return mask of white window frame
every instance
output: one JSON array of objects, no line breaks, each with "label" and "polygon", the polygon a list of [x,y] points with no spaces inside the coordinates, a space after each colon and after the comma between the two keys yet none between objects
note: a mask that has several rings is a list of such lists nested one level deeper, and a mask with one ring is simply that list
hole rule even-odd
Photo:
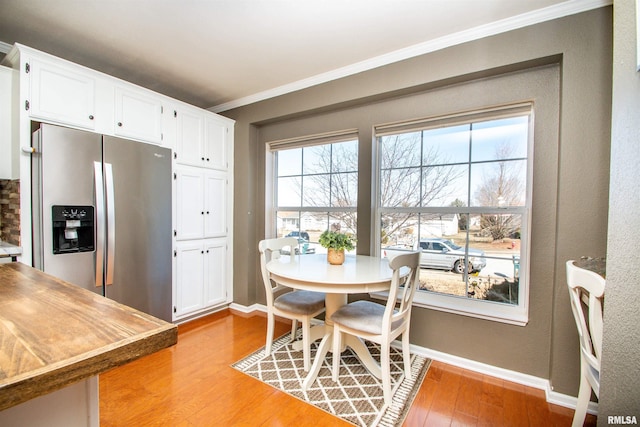
[{"label": "white window frame", "polygon": [[357,206],[349,207],[318,207],[286,206],[278,206],[277,199],[277,152],[283,150],[310,147],[316,145],[325,145],[351,141],[359,141],[357,129],[347,129],[337,131],[291,138],[268,142],[266,143],[265,168],[265,176],[268,177],[265,181],[265,236],[277,236],[277,211],[330,213],[335,212],[353,212],[357,214]]},{"label": "white window frame", "polygon": [[[529,320],[529,259],[531,239],[531,211],[532,207],[534,128],[534,111],[532,103],[516,104],[458,113],[440,117],[388,124],[373,128],[373,150],[374,168],[372,168],[372,188],[375,200],[374,218],[372,222],[372,241],[371,253],[381,257],[381,239],[380,163],[378,131],[382,129],[416,130],[476,122],[489,119],[498,119],[516,115],[529,115],[529,127],[527,153],[526,205],[514,213],[523,214],[521,236],[519,290],[517,305],[475,299],[424,291],[417,291],[414,298],[415,306],[461,315],[525,327]],[[421,213],[446,212],[447,208],[425,208],[397,208],[402,211]],[[466,207],[468,213],[488,213],[486,208]],[[383,293],[371,294],[372,298],[387,298]],[[505,208],[503,212],[508,213],[510,208]]]}]

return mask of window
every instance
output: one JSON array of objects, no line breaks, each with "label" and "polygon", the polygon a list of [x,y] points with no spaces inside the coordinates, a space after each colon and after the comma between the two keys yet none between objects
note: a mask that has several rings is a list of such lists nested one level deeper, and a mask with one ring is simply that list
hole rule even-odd
[{"label": "window", "polygon": [[279,237],[298,237],[300,244],[298,250],[301,254],[326,253],[326,249],[318,244],[319,235],[325,230],[332,228],[356,235],[357,226],[358,148],[357,134],[353,131],[346,131],[339,134],[325,135],[321,137],[309,137],[269,143],[273,170],[273,215],[271,227],[275,227],[275,232],[270,234]]},{"label": "window", "polygon": [[526,270],[530,200],[531,143],[532,113],[531,106],[526,104],[455,116],[376,127],[378,160],[377,195],[377,218],[381,256],[391,257],[408,250],[421,250],[421,286],[414,299],[417,304],[436,309],[518,324],[526,324],[528,299]]}]

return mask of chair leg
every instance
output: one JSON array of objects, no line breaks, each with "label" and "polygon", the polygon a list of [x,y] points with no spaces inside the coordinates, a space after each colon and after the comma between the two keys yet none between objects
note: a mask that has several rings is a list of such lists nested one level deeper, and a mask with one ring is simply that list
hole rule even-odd
[{"label": "chair leg", "polygon": [[583,374],[581,377],[579,391],[577,399],[576,409],[574,415],[572,423],[572,427],[582,427],[585,419],[588,406],[590,400],[591,392],[591,387],[586,377]]},{"label": "chair leg", "polygon": [[408,331],[404,331],[402,335],[402,346],[404,366],[405,374],[405,378],[412,379],[411,367],[410,344],[409,339],[409,335]]},{"label": "chair leg", "polygon": [[337,325],[338,324],[334,324],[333,338],[332,363],[332,380],[337,383],[338,379],[340,366],[340,360],[341,352],[340,354],[341,342],[341,333]]},{"label": "chair leg", "polygon": [[266,355],[270,355],[272,351],[273,335],[274,335],[275,319],[273,313],[267,313],[267,331],[265,351]]},{"label": "chair leg", "polygon": [[392,402],[391,377],[390,374],[390,346],[388,342],[381,345],[381,354],[380,359],[383,390],[385,405],[390,406]]},{"label": "chair leg", "polygon": [[[292,319],[291,339],[290,341],[292,342],[295,341],[296,336],[297,324],[298,323],[297,319]],[[303,332],[304,334],[304,331]]]},{"label": "chair leg", "polygon": [[310,366],[310,321],[309,317],[305,317],[302,321],[303,346],[303,348],[304,371],[308,373]]}]

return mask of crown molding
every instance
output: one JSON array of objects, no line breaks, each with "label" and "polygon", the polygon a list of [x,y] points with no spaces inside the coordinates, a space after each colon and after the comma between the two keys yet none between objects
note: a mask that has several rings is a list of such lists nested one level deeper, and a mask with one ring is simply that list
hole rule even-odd
[{"label": "crown molding", "polygon": [[6,54],[11,50],[12,46],[13,45],[0,41],[0,54]]},{"label": "crown molding", "polygon": [[407,47],[402,49],[359,62],[324,73],[244,97],[211,107],[207,110],[217,113],[240,107],[307,88],[380,67],[468,42],[552,20],[612,5],[613,0],[570,0],[565,2],[523,14],[490,23]]}]

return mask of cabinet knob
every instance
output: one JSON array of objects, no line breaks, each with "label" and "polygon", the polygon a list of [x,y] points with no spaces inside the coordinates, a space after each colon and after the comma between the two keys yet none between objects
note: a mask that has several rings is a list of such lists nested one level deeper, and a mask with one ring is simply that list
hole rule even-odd
[{"label": "cabinet knob", "polygon": [[208,211],[206,211],[207,215],[211,213]]},{"label": "cabinet knob", "polygon": [[204,161],[206,159],[203,157],[200,159]]},{"label": "cabinet knob", "polygon": [[123,126],[122,122],[118,122],[117,124],[120,128],[121,127]]},{"label": "cabinet knob", "polygon": [[204,211],[202,211],[201,214],[204,215]]},{"label": "cabinet knob", "polygon": [[94,120],[94,116],[93,115],[89,115],[89,119],[92,120]]},{"label": "cabinet knob", "polygon": [[206,158],[206,161],[208,162],[211,160],[208,158]]}]

